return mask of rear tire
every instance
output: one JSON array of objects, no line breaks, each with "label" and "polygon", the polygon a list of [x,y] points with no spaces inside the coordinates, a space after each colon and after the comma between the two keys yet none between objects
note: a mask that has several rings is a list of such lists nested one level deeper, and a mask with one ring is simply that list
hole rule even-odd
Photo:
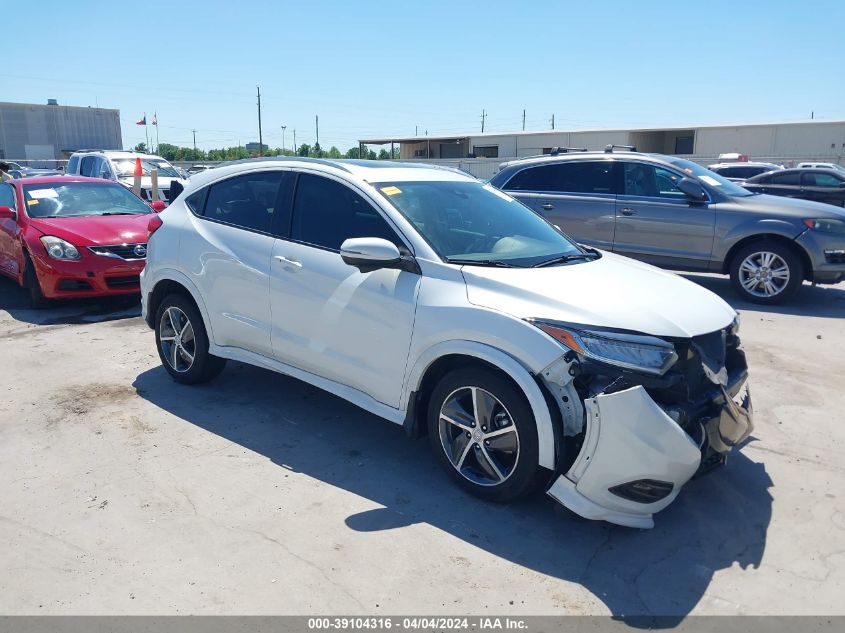
[{"label": "rear tire", "polygon": [[208,353],[209,343],[208,335],[200,314],[192,300],[181,294],[171,294],[164,298],[158,308],[155,319],[155,330],[156,344],[162,364],[175,381],[184,384],[197,384],[209,381],[218,376],[225,366],[227,360]]},{"label": "rear tire", "polygon": [[25,259],[24,283],[29,295],[30,304],[33,309],[43,309],[49,305],[49,301],[44,297],[34,265],[28,254]]},{"label": "rear tire", "polygon": [[754,303],[771,305],[784,302],[793,296],[801,286],[804,278],[804,267],[800,256],[790,247],[777,242],[767,241],[758,241],[743,247],[734,256],[730,264],[730,277],[734,288],[741,298]]},{"label": "rear tire", "polygon": [[531,493],[542,483],[536,422],[527,398],[510,380],[484,367],[478,366],[453,370],[445,375],[435,387],[428,404],[427,422],[430,445],[439,463],[455,482],[470,493],[487,500],[502,502],[526,496]]}]

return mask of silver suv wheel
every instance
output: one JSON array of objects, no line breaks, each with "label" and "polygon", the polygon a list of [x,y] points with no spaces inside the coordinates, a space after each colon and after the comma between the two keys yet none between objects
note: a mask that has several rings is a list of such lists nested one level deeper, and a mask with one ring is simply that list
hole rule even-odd
[{"label": "silver suv wheel", "polygon": [[757,297],[766,298],[772,298],[782,293],[788,285],[792,274],[787,263],[779,254],[769,251],[752,252],[742,261],[739,267],[739,282],[748,293]]},{"label": "silver suv wheel", "polygon": [[463,477],[476,485],[493,486],[501,484],[512,475],[518,463],[520,446],[518,433],[512,417],[503,404],[492,394],[482,388],[466,386],[456,389],[446,398],[441,408],[439,418],[439,435],[442,448],[453,467]]},{"label": "silver suv wheel", "polygon": [[162,356],[174,371],[181,373],[187,372],[192,367],[196,353],[196,345],[193,327],[187,315],[179,308],[175,306],[170,306],[162,314],[159,325],[159,338]]}]

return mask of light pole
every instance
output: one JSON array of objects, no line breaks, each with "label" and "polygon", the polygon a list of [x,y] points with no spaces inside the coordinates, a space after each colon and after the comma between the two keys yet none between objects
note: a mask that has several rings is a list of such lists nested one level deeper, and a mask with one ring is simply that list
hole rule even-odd
[{"label": "light pole", "polygon": [[281,128],[283,136],[283,141],[282,145],[283,155],[285,151],[285,135],[286,125],[282,125]]}]

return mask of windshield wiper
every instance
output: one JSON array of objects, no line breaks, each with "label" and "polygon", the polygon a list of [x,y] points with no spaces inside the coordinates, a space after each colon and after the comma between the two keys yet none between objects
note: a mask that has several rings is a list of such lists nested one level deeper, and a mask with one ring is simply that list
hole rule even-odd
[{"label": "windshield wiper", "polygon": [[93,215],[111,216],[114,215],[135,215],[140,213],[125,211],[114,211],[112,212],[105,212],[98,214],[90,214]]},{"label": "windshield wiper", "polygon": [[495,267],[502,267],[515,268],[519,267],[500,260],[482,259],[483,260],[462,259],[446,258],[449,263],[464,265],[490,266]]},{"label": "windshield wiper", "polygon": [[595,252],[588,252],[586,253],[570,254],[562,255],[536,264],[532,267],[542,267],[579,260],[591,260],[599,258],[599,254]]}]

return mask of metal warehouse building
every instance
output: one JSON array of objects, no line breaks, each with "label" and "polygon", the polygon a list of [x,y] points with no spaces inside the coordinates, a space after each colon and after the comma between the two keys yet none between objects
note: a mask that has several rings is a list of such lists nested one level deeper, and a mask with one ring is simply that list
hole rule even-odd
[{"label": "metal warehouse building", "polygon": [[66,158],[75,150],[85,148],[112,149],[122,149],[122,141],[119,110],[113,109],[56,105],[55,100],[50,100],[47,105],[8,103],[0,103],[0,158],[16,161],[50,161]]},{"label": "metal warehouse building", "polygon": [[360,139],[360,145],[399,144],[401,159],[457,159],[476,158],[501,159],[549,153],[553,147],[578,147],[602,150],[607,144],[634,145],[640,151],[679,155],[706,162],[717,158],[720,153],[736,152],[749,155],[753,159],[776,159],[780,162],[804,158],[834,162],[845,162],[845,121],[809,120],[800,122],[784,122],[751,124],[629,129],[613,129],[471,134],[423,137],[391,137]]}]

